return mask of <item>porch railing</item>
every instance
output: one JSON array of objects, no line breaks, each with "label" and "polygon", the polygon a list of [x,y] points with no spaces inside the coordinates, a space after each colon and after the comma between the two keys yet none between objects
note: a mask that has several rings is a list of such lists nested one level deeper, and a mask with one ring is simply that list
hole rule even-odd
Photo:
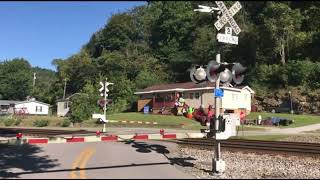
[{"label": "porch railing", "polygon": [[166,102],[167,101],[162,102],[158,101],[160,102],[154,102],[153,104],[153,108],[157,108],[156,109],[158,108],[167,107],[174,107],[175,103],[174,101]]}]

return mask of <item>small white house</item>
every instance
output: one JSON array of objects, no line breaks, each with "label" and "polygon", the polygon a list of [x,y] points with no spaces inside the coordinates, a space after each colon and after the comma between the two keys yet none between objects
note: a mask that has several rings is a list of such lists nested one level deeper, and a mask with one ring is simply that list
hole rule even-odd
[{"label": "small white house", "polygon": [[[138,105],[138,111],[142,111],[145,106],[150,106],[156,114],[160,109],[164,107],[170,109],[174,107],[176,101],[177,93],[184,98],[186,104],[190,107],[199,108],[202,103],[206,109],[211,105],[214,109],[215,105],[215,100],[214,95],[215,83],[197,84],[190,82],[185,83],[163,84],[151,86],[134,93],[139,96]],[[220,88],[224,90],[224,95],[221,99],[220,105],[222,110],[228,112],[233,113],[237,113],[243,111],[245,111],[248,115],[251,111],[251,103],[254,92],[249,86],[227,87],[223,86]]]},{"label": "small white house", "polygon": [[34,115],[48,115],[50,105],[45,103],[33,100],[31,101],[25,101],[19,102],[15,104],[15,113],[20,113]]}]

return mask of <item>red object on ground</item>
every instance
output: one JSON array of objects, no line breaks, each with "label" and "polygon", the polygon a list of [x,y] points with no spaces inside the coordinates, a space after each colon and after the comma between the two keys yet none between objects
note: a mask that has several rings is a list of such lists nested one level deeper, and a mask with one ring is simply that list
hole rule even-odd
[{"label": "red object on ground", "polygon": [[66,143],[67,141],[67,143],[72,142],[84,142],[85,138],[81,137],[77,137],[73,138],[67,139]]},{"label": "red object on ground", "polygon": [[118,136],[117,136],[111,135],[113,136],[109,136],[101,137],[101,141],[117,141],[118,140]]},{"label": "red object on ground", "polygon": [[101,132],[100,131],[96,131],[96,136],[100,136]]},{"label": "red object on ground", "polygon": [[22,138],[23,134],[22,136],[22,133],[18,133],[17,132],[16,137],[18,140]]},{"label": "red object on ground", "polygon": [[162,136],[164,137],[162,138],[167,139],[175,139],[176,138],[176,134],[167,134]]},{"label": "red object on ground", "polygon": [[187,118],[192,119],[193,118],[193,114],[192,113],[188,113],[187,116]]},{"label": "red object on ground", "polygon": [[44,144],[48,143],[48,139],[44,138],[40,139],[28,139],[28,143],[31,144]]},{"label": "red object on ground", "polygon": [[160,132],[161,135],[164,135],[164,129],[161,129]]},{"label": "red object on ground", "polygon": [[136,135],[132,138],[135,140],[147,140],[148,139],[148,135],[147,134],[145,135]]}]

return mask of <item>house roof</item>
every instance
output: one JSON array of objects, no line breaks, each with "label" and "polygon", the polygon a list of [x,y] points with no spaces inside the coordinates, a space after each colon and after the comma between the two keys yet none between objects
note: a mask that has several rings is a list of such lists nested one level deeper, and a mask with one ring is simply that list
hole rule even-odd
[{"label": "house roof", "polygon": [[17,103],[22,101],[20,101],[6,100],[0,100],[0,105],[5,105],[16,104]]},{"label": "house roof", "polygon": [[[193,82],[187,82],[183,83],[165,84],[162,84],[150,86],[142,90],[136,92],[133,94],[144,94],[160,92],[172,92],[176,91],[179,92],[195,90],[215,89],[215,83],[207,82],[209,83],[200,84],[196,84]],[[238,86],[236,87],[220,87],[223,89],[231,90],[236,91],[240,91],[243,89],[247,89],[250,93],[254,93],[254,92],[250,87],[246,86]]]},{"label": "house roof", "polygon": [[34,102],[45,105],[49,106],[51,105],[43,102],[32,100],[34,101],[23,101],[15,103],[16,104],[20,104],[27,103]]},{"label": "house roof", "polygon": [[57,99],[56,102],[65,102],[70,100],[70,98],[71,98],[75,95],[79,94],[80,93],[75,93],[73,94],[68,97],[64,99]]}]

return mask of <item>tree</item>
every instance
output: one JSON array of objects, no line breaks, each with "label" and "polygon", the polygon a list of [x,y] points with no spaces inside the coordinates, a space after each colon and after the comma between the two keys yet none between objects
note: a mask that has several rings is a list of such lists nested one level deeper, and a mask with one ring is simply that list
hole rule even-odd
[{"label": "tree", "polygon": [[31,69],[31,71],[36,73],[36,77],[34,91],[32,94],[32,96],[36,98],[37,100],[51,104],[53,104],[55,103],[55,99],[54,95],[51,91],[51,89],[57,79],[55,72],[50,70],[37,67]]},{"label": "tree", "polygon": [[289,51],[289,45],[290,41],[294,38],[296,30],[299,30],[302,20],[302,16],[298,9],[291,9],[290,6],[285,3],[279,2],[268,2],[266,6],[260,16],[262,22],[261,31],[266,33],[261,37],[268,41],[272,42],[271,46],[273,46],[272,49],[274,57],[280,56],[280,61],[283,65],[286,63],[288,56],[285,51],[285,50]]},{"label": "tree", "polygon": [[86,83],[82,91],[71,98],[71,104],[72,102],[71,109],[71,120],[73,123],[80,122],[80,123],[85,120],[87,120],[91,117],[93,113],[98,112],[99,112],[99,108],[97,104],[97,102],[99,98],[99,93],[92,83],[90,81],[86,81]]},{"label": "tree", "polygon": [[3,99],[16,100],[25,100],[26,97],[30,95],[32,86],[32,81],[33,75],[31,71],[31,67],[27,60],[26,60],[22,58],[21,59],[15,58],[16,59],[0,62],[0,94],[2,94],[3,98]]}]

